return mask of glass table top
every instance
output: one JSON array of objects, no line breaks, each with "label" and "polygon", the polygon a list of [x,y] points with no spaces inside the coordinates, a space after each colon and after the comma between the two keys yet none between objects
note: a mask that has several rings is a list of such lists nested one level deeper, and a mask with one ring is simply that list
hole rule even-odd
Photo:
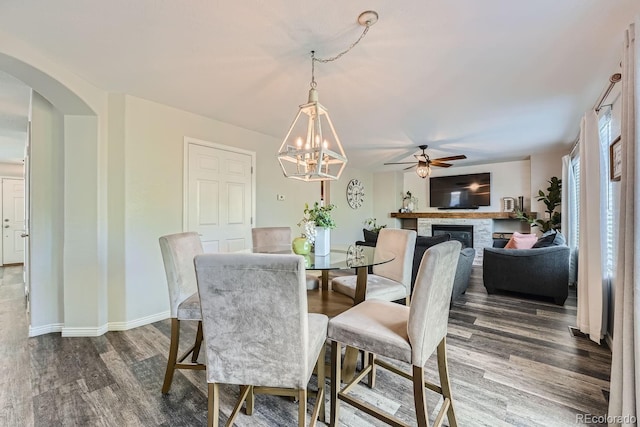
[{"label": "glass table top", "polygon": [[[365,267],[387,263],[395,259],[395,255],[390,253],[385,253],[379,252],[375,257],[376,247],[353,245],[337,245],[332,247],[330,253],[325,256],[317,256],[312,252],[307,255],[302,255],[305,260],[305,268],[312,270],[332,270]],[[278,246],[268,246],[256,247],[242,251],[249,253],[269,253],[294,254],[290,245],[280,245]]]}]

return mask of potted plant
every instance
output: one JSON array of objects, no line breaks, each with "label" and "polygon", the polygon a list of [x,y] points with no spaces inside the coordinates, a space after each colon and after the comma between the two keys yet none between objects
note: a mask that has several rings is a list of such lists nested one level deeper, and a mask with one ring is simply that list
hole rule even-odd
[{"label": "potted plant", "polygon": [[367,230],[370,231],[374,233],[379,233],[380,229],[385,228],[387,224],[383,225],[377,225],[377,219],[375,218],[367,218],[364,222],[365,225]]},{"label": "potted plant", "polygon": [[337,206],[331,204],[324,206],[317,202],[315,202],[312,208],[307,204],[305,204],[304,215],[305,215],[300,223],[305,225],[305,229],[309,232],[312,227],[314,227],[314,244],[315,248],[314,251],[316,255],[321,256],[328,255],[330,251],[330,229],[337,227],[331,215],[332,210]]},{"label": "potted plant", "polygon": [[562,180],[554,176],[550,178],[546,194],[540,189],[538,193],[537,201],[542,201],[546,207],[546,212],[547,219],[538,219],[520,210],[516,210],[516,218],[526,221],[533,227],[539,227],[543,233],[552,230],[560,231],[561,225],[561,213],[556,211],[556,209],[561,203],[561,196]]}]

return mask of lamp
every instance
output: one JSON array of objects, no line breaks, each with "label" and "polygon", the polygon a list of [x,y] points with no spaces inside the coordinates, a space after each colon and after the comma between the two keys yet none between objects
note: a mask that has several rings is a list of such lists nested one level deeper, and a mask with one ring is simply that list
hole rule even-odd
[{"label": "lamp", "polygon": [[431,169],[428,163],[424,161],[419,161],[416,170],[417,175],[421,178],[426,178],[426,177],[431,175]]},{"label": "lamp", "polygon": [[311,50],[312,71],[309,94],[307,103],[299,106],[299,110],[280,147],[277,157],[285,177],[309,182],[315,181],[338,180],[348,161],[344,151],[326,108],[318,102],[317,84],[315,80],[315,62],[333,62],[349,51],[365,36],[371,26],[377,22],[378,14],[373,11],[365,11],[359,15],[358,20],[359,24],[365,27],[359,38],[344,51],[333,57],[325,59],[319,59],[315,57],[315,52]]}]

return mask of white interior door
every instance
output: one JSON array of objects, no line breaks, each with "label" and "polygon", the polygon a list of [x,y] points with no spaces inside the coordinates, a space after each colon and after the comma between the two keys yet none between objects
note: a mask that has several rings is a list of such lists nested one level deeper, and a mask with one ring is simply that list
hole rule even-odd
[{"label": "white interior door", "polygon": [[25,190],[24,179],[16,179],[2,178],[2,184],[3,248],[3,265],[10,264],[24,263],[25,248],[24,241],[22,236],[25,232]]},{"label": "white interior door", "polygon": [[195,231],[200,234],[205,252],[233,252],[251,247],[251,231],[255,197],[254,192],[253,166],[255,161],[255,154],[230,147],[212,144],[185,138],[185,176],[185,231]]}]

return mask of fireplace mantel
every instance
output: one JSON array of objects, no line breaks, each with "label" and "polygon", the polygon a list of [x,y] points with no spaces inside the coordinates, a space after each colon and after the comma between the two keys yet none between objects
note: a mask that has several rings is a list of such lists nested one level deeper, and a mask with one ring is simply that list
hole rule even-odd
[{"label": "fireplace mantel", "polygon": [[[392,212],[389,216],[393,218],[404,219],[433,218],[451,218],[484,219],[494,219],[498,220],[503,219],[517,219],[515,213],[505,212],[485,212],[481,211],[475,212],[469,212],[467,211],[463,212],[441,211],[433,212],[420,212],[404,213]],[[537,212],[530,212],[527,214],[537,216]]]}]

